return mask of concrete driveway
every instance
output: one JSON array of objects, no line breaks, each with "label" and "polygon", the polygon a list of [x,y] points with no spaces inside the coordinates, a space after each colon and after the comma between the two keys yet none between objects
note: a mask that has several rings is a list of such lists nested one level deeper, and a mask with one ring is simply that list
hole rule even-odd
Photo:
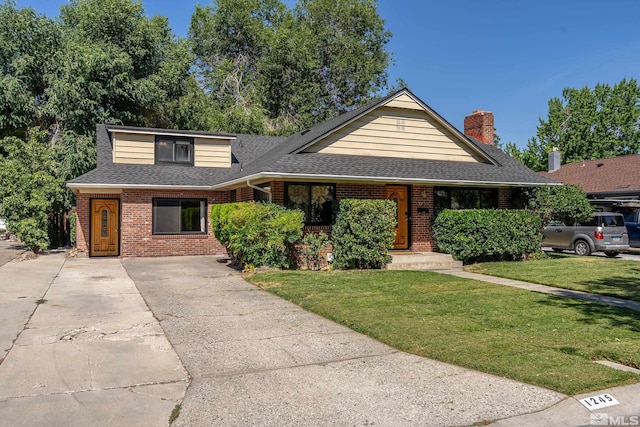
[{"label": "concrete driveway", "polygon": [[175,352],[118,259],[67,259],[65,252],[40,256],[34,260],[7,263],[0,268],[0,407],[0,426],[167,426],[172,409],[181,401],[189,380],[188,375]]},{"label": "concrete driveway", "polygon": [[401,352],[302,309],[247,283],[234,271],[210,257],[180,257],[151,259],[124,259],[122,263],[156,316],[192,378],[176,426],[325,426],[329,425],[428,426],[451,426],[470,425],[538,411],[562,400],[565,396],[551,391]]}]

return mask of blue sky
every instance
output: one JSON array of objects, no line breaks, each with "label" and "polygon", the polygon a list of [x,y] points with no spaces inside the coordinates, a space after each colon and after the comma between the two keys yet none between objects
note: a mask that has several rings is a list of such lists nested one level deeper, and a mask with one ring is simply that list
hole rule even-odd
[{"label": "blue sky", "polygon": [[[464,116],[477,109],[494,112],[496,130],[503,142],[513,141],[521,148],[535,132],[540,118],[547,118],[547,101],[552,97],[560,97],[564,87],[593,87],[598,83],[615,84],[623,78],[640,78],[640,1],[629,0],[379,0],[379,10],[393,36],[388,48],[394,54],[394,63],[390,70],[391,83],[401,76],[414,93],[456,127],[462,129]],[[148,15],[165,15],[176,34],[185,36],[195,4],[210,4],[205,0],[142,0]],[[60,5],[68,2],[63,0],[17,0],[18,7],[31,7],[52,17],[57,16]]]}]

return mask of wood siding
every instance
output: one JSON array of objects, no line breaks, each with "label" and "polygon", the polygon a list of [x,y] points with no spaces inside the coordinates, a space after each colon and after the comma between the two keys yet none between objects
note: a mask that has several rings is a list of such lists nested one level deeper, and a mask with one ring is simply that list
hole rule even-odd
[{"label": "wood siding", "polygon": [[155,164],[154,149],[155,136],[151,134],[138,134],[115,132],[112,134],[113,148],[113,163],[145,164]]},{"label": "wood siding", "polygon": [[402,95],[397,97],[388,102],[384,105],[388,107],[399,108],[424,111],[423,107],[420,105],[407,94]]},{"label": "wood siding", "polygon": [[[151,134],[143,134],[120,132],[113,132],[112,136],[113,144],[113,163],[143,164],[155,164],[155,135]],[[202,138],[195,137],[194,140],[194,166],[201,167],[231,167],[231,149],[230,140],[225,140]]]},{"label": "wood siding", "polygon": [[304,150],[306,152],[311,152],[390,157],[475,162],[487,162],[462,141],[440,125],[422,109],[406,108],[410,100],[412,105],[419,106],[407,96],[402,96],[390,102],[406,107],[400,108],[385,106],[375,110],[333,133]]},{"label": "wood siding", "polygon": [[231,146],[229,140],[215,140],[199,138],[195,138],[194,145],[195,145],[194,152],[194,166],[203,167],[223,167],[227,168],[231,167]]}]

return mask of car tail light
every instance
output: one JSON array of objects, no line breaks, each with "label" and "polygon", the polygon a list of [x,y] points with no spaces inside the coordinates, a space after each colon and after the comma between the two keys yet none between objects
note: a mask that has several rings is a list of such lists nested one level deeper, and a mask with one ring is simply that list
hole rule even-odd
[{"label": "car tail light", "polygon": [[604,239],[604,235],[603,231],[596,231],[598,230],[594,231],[594,237],[599,240],[603,240]]}]

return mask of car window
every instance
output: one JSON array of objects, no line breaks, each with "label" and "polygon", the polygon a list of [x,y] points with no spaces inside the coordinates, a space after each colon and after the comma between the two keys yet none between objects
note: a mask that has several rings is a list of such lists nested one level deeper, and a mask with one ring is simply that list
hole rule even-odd
[{"label": "car window", "polygon": [[637,221],[636,217],[637,213],[637,211],[630,211],[632,212],[625,213],[624,216],[624,221],[627,222],[635,222]]},{"label": "car window", "polygon": [[601,220],[603,224],[603,226],[607,227],[611,227],[624,226],[624,220],[623,216],[619,215],[603,215]]},{"label": "car window", "polygon": [[592,218],[586,221],[584,221],[575,225],[592,226],[598,226],[598,223],[597,218],[599,217],[592,217]]}]

